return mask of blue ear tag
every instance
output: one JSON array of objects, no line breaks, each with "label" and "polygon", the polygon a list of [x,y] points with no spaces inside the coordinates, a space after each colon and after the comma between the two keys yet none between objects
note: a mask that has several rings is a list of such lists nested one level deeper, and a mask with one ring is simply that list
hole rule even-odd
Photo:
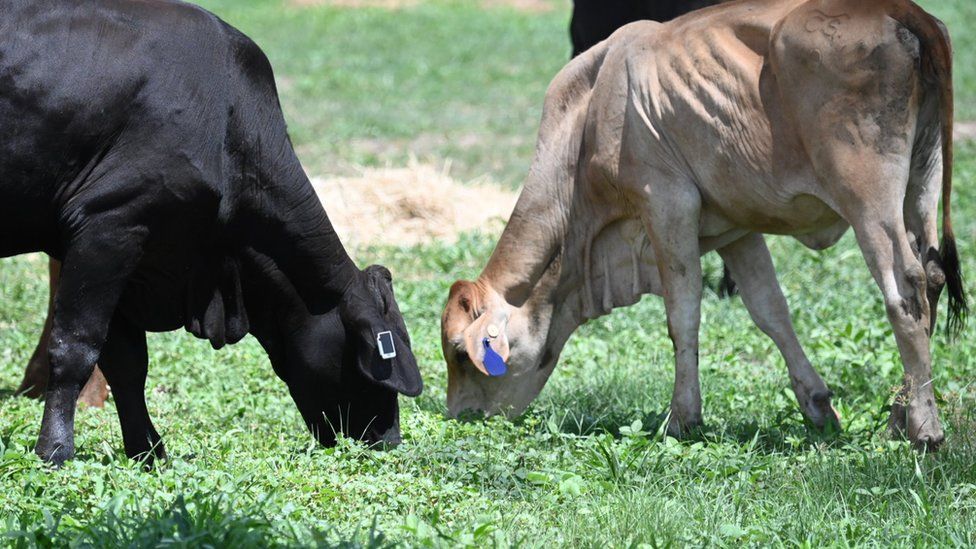
[{"label": "blue ear tag", "polygon": [[492,349],[488,338],[483,338],[483,345],[485,349],[484,364],[486,370],[490,376],[495,377],[501,376],[507,374],[507,366],[501,356]]}]

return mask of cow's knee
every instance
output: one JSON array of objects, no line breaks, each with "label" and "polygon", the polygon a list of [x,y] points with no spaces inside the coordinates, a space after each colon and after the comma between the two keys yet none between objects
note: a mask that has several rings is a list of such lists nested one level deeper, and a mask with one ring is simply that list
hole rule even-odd
[{"label": "cow's knee", "polygon": [[49,350],[50,370],[49,389],[75,388],[79,391],[90,378],[99,354],[98,348],[92,343],[72,337],[60,337],[54,336]]},{"label": "cow's knee", "polygon": [[886,308],[889,318],[899,326],[905,329],[911,329],[927,318],[929,314],[928,308],[927,291],[928,277],[920,264],[912,263],[904,268],[901,273],[896,273],[897,282],[896,287],[886,291],[884,296]]}]

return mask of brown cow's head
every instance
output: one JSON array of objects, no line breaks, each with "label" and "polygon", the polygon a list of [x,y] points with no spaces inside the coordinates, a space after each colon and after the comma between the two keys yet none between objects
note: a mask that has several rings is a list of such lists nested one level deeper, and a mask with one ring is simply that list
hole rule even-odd
[{"label": "brown cow's head", "polygon": [[[548,254],[525,253],[524,239],[503,237],[484,274],[476,282],[458,281],[452,286],[442,318],[442,346],[448,369],[448,410],[453,418],[466,411],[513,416],[521,414],[542,389],[555,367],[563,347],[574,330],[588,319],[604,315],[613,308],[633,304],[642,294],[658,291],[659,282],[652,252],[640,222],[634,219],[619,218],[604,222],[596,215],[587,215],[591,221],[580,234],[571,232]],[[508,369],[504,375],[491,376],[485,366],[486,338],[491,349],[506,361]],[[524,276],[524,272],[534,272],[534,277]],[[533,280],[533,284],[523,284],[523,280]]]},{"label": "brown cow's head", "polygon": [[[511,291],[507,299],[483,277],[474,282],[459,280],[451,288],[447,304],[442,317],[442,347],[448,370],[448,390],[447,403],[450,416],[455,417],[465,412],[482,412],[488,415],[503,414],[513,418],[522,413],[542,389],[553,371],[563,347],[571,334],[581,323],[579,292],[562,293],[564,288],[578,278],[572,273],[565,273],[558,256],[549,262],[536,283],[524,299],[513,298]],[[489,375],[485,362],[485,339],[493,352],[505,360],[507,371],[502,375]]]}]

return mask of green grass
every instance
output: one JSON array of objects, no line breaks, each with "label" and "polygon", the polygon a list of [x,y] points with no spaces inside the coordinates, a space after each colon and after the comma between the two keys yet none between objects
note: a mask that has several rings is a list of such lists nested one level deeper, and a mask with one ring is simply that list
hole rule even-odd
[{"label": "green grass", "polygon": [[353,164],[401,163],[411,155],[438,162],[453,159],[457,174],[465,179],[488,176],[511,186],[521,183],[533,147],[547,83],[569,58],[568,9],[529,15],[508,9],[481,10],[473,1],[428,2],[407,10],[317,8],[305,9],[282,7],[281,0],[260,0],[247,2],[221,1],[203,3],[253,37],[266,51],[275,69],[292,135],[308,171],[333,174]]},{"label": "green grass", "polygon": [[[671,349],[660,299],[651,298],[582,327],[569,342],[557,371],[539,399],[521,420],[462,423],[444,419],[445,374],[439,348],[439,314],[451,281],[476,276],[494,244],[491,236],[467,235],[457,245],[361,250],[356,256],[390,266],[428,388],[419,399],[402,400],[403,446],[380,454],[345,440],[335,449],[321,449],[310,439],[282,383],[253,339],[219,352],[185,334],[151,335],[148,405],[173,457],[150,473],[125,458],[113,404],[78,412],[78,458],[57,471],[45,466],[32,454],[43,404],[10,397],[34,344],[45,312],[46,270],[38,255],[0,261],[0,397],[0,518],[1,546],[388,546],[533,546],[784,545],[899,546],[976,544],[976,361],[971,329],[954,346],[934,340],[935,373],[949,442],[938,455],[919,455],[885,435],[886,408],[902,372],[882,301],[850,236],[823,254],[806,250],[787,238],[770,241],[802,342],[834,391],[846,428],[837,436],[822,436],[805,428],[791,394],[784,365],[773,345],[751,323],[740,301],[705,297],[701,355],[707,429],[698,443],[662,439],[659,429],[673,380]],[[426,134],[446,136],[428,151],[433,160],[453,159],[461,174],[487,173],[513,184],[527,168],[544,88],[567,54],[564,13],[528,14],[505,10],[480,11],[464,3],[437,3],[403,11],[280,8],[277,3],[220,1],[206,4],[258,39],[279,69],[284,104],[304,160],[317,173],[340,171],[339,162],[400,162]],[[966,273],[976,273],[976,145],[959,146],[955,216]],[[951,24],[960,61],[972,52],[972,0],[926,1]],[[974,68],[959,62],[960,113],[976,114]],[[357,138],[386,143],[373,158],[356,147]],[[721,266],[709,256],[706,269],[715,278]],[[483,136],[459,147],[457,136]]]}]

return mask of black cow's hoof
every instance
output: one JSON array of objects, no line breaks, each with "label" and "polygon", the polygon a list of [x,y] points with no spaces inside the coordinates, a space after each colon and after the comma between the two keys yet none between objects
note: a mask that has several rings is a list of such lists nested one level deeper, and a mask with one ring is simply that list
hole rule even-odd
[{"label": "black cow's hoof", "polygon": [[48,443],[44,441],[39,441],[35,449],[35,453],[45,462],[59,468],[67,461],[74,457],[74,448],[69,445],[54,443]]},{"label": "black cow's hoof", "polygon": [[131,450],[127,449],[126,453],[129,458],[142,464],[145,470],[152,470],[158,462],[167,460],[167,455],[162,440],[157,440],[152,446],[136,450]]}]

